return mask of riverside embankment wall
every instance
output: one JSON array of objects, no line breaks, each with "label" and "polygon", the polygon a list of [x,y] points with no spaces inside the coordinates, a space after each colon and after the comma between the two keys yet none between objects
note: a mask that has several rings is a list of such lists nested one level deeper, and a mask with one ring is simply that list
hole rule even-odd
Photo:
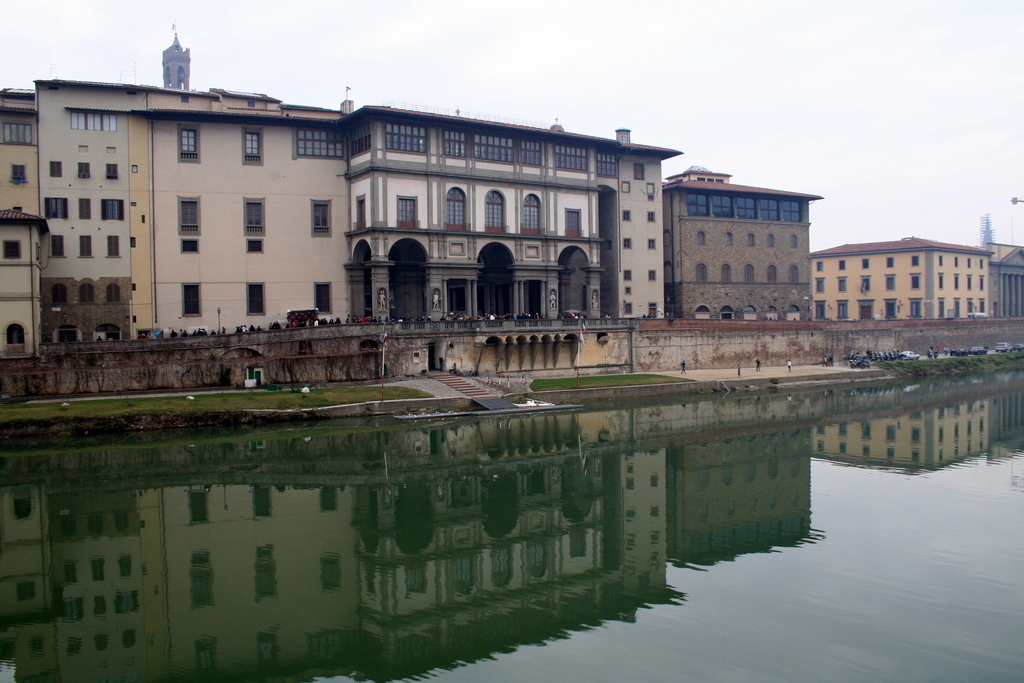
[{"label": "riverside embankment wall", "polygon": [[[407,323],[389,325],[389,338],[384,358],[389,377],[418,375],[429,367],[453,368],[488,375],[508,373],[525,377],[572,374],[578,363],[581,374],[677,370],[684,359],[690,369],[751,366],[757,358],[765,365],[814,364],[829,354],[839,360],[851,351],[909,349],[923,354],[928,346],[951,347],[994,346],[996,342],[1024,343],[1024,319],[992,319],[825,322],[605,319],[590,321],[582,349],[577,349],[578,325],[572,321],[478,321],[466,323]],[[29,396],[195,388],[239,385],[258,372],[262,383],[347,382],[371,381],[379,377],[381,356],[378,325],[342,325],[186,338],[45,344],[41,357],[0,359],[0,395]]]}]

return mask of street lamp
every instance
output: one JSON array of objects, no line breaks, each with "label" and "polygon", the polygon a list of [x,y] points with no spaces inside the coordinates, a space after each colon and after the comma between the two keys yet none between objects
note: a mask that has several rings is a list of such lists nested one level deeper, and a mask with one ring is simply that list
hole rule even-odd
[{"label": "street lamp", "polygon": [[221,324],[221,308],[219,307],[217,308],[218,322],[217,331],[218,335],[220,333],[222,329]]}]

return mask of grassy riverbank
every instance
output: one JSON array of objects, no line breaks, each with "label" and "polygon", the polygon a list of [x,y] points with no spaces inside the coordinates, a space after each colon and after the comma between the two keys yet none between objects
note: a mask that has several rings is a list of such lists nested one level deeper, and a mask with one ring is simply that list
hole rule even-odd
[{"label": "grassy riverbank", "polygon": [[579,388],[583,389],[588,388],[630,386],[685,382],[694,381],[686,378],[647,374],[627,374],[625,375],[613,375],[583,376],[578,378],[578,385],[575,377],[534,380],[530,385],[532,390],[537,391],[560,390]]},{"label": "grassy riverbank", "polygon": [[955,357],[909,361],[887,362],[877,363],[876,366],[884,369],[896,377],[911,378],[923,378],[933,376],[966,375],[1000,369],[1021,369],[1024,365],[1024,352],[1002,353],[979,356]]},{"label": "grassy riverbank", "polygon": [[[219,413],[250,410],[292,410],[377,401],[380,397],[380,388],[374,386],[313,389],[308,393],[254,391],[206,394],[198,393],[191,399],[184,395],[142,398],[118,398],[39,403],[9,404],[0,406],[0,425],[26,421],[77,420],[151,415]],[[428,393],[405,387],[385,387],[384,400],[392,400],[431,397]]]}]

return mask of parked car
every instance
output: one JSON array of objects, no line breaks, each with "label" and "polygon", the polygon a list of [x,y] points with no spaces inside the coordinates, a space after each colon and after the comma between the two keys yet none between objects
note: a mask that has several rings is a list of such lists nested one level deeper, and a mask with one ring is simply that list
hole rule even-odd
[{"label": "parked car", "polygon": [[1012,347],[1012,351],[1015,352],[1019,352],[1024,351],[1024,344],[1014,344]]},{"label": "parked car", "polygon": [[987,348],[983,346],[972,346],[968,351],[968,355],[986,355],[988,352]]},{"label": "parked car", "polygon": [[903,351],[899,354],[901,359],[906,360],[916,360],[920,359],[920,355],[915,352],[911,351]]},{"label": "parked car", "polygon": [[949,351],[949,356],[965,356],[969,355],[967,350],[962,348],[951,348]]},{"label": "parked car", "polygon": [[1011,351],[1012,347],[1011,343],[1004,342],[1000,342],[995,345],[994,352],[1007,352]]}]

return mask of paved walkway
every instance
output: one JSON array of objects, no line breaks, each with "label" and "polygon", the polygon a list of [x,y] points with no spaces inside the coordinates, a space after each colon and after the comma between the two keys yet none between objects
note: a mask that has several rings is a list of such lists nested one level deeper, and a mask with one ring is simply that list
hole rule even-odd
[{"label": "paved walkway", "polygon": [[[852,369],[844,363],[837,362],[831,367],[825,367],[820,364],[816,365],[795,365],[789,370],[785,365],[779,366],[762,365],[761,370],[757,371],[753,366],[741,366],[739,376],[745,378],[800,377],[806,377],[812,379],[818,375],[833,375],[839,372],[857,373],[862,371],[856,369]],[[686,374],[678,371],[665,371],[650,373],[679,377],[683,377],[696,381],[728,381],[737,379],[737,368],[697,369],[687,368]]]}]

